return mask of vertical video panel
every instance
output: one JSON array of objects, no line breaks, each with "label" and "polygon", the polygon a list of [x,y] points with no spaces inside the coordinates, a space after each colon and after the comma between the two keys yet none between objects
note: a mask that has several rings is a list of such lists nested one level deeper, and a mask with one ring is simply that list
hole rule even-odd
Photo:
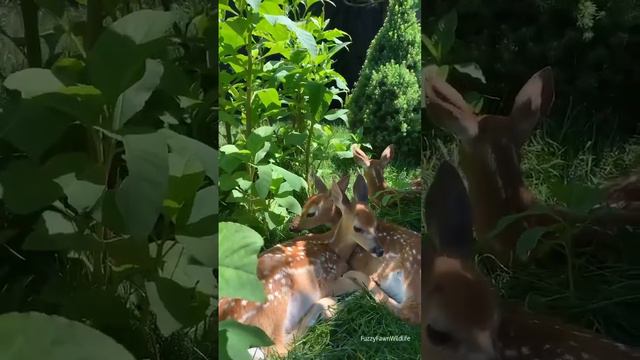
[{"label": "vertical video panel", "polygon": [[637,193],[637,119],[631,94],[640,73],[640,67],[632,60],[639,50],[637,21],[628,16],[638,11],[638,5],[595,1],[583,1],[563,3],[532,1],[513,3],[499,0],[478,2],[427,1],[423,6],[422,88],[423,92],[423,173],[427,190],[423,205],[427,239],[423,252],[422,357],[432,359],[519,359],[565,357],[630,359],[639,356],[640,336],[635,310],[638,306],[637,239],[639,214]]},{"label": "vertical video panel", "polygon": [[421,225],[420,136],[421,72],[419,1],[279,1],[225,1],[220,3],[220,77],[219,132],[220,152],[219,259],[219,354],[221,359],[356,359],[415,359],[420,357],[420,235]]},{"label": "vertical video panel", "polygon": [[217,90],[216,38],[217,28],[214,6],[208,1],[26,1],[0,1],[0,333],[5,334],[0,345],[0,359],[214,359],[217,353],[216,326],[212,321],[217,302],[214,270],[217,266],[217,139],[215,133]]}]

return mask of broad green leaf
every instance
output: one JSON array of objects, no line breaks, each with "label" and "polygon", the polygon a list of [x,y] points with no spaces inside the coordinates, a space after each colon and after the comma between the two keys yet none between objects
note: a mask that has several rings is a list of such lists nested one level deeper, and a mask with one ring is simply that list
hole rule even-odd
[{"label": "broad green leaf", "polygon": [[582,214],[586,214],[595,206],[601,203],[604,197],[604,190],[600,188],[574,182],[567,184],[557,182],[551,185],[551,189],[552,193],[557,199],[566,204],[569,210]]},{"label": "broad green leaf", "polygon": [[34,68],[30,68],[10,74],[5,80],[3,85],[9,89],[20,91],[23,98],[31,98],[46,93],[57,92],[64,88],[64,84],[48,69]]},{"label": "broad green leaf", "polygon": [[130,234],[143,238],[150,233],[162,209],[163,203],[168,187],[168,152],[166,139],[164,135],[154,131],[154,133],[124,135],[124,143],[127,166],[129,174],[122,183],[116,195],[116,200]]},{"label": "broad green leaf", "polygon": [[143,108],[146,102],[159,85],[164,69],[161,62],[157,60],[152,60],[148,59],[145,63],[145,71],[141,79],[134,84],[122,93],[118,98],[115,105],[113,124],[110,130],[118,130],[124,126],[133,116]]},{"label": "broad green leaf", "polygon": [[482,71],[478,64],[474,63],[464,63],[462,64],[453,65],[456,70],[461,73],[468,75],[473,78],[480,80],[482,83],[486,83],[486,80]]},{"label": "broad green leaf", "polygon": [[233,53],[239,48],[245,45],[245,40],[247,36],[248,22],[245,18],[236,17],[220,23],[220,40],[219,44],[222,48],[229,47],[228,52]]},{"label": "broad green leaf", "polygon": [[304,48],[314,57],[318,54],[316,42],[312,34],[308,32],[300,27],[293,21],[287,17],[282,15],[265,15],[265,18],[273,25],[281,24],[287,27],[291,31],[295,33],[298,39]]},{"label": "broad green leaf", "polygon": [[272,181],[272,170],[271,165],[266,165],[257,167],[258,171],[258,178],[255,183],[255,187],[257,195],[262,199],[265,199],[269,193]]},{"label": "broad green leaf", "polygon": [[554,214],[551,209],[543,205],[532,206],[529,210],[520,213],[506,216],[500,219],[493,230],[489,233],[488,238],[493,238],[503,231],[506,227],[510,225],[516,221],[528,216],[537,215],[548,215],[553,217],[561,221],[561,219]]},{"label": "broad green leaf", "polygon": [[289,171],[275,165],[272,165],[272,168],[274,175],[278,175],[284,178],[287,183],[294,191],[298,191],[307,190],[307,182],[301,177],[290,172]]},{"label": "broad green leaf", "polygon": [[120,94],[142,77],[146,59],[150,57],[165,46],[166,36],[173,22],[173,14],[166,12],[151,10],[141,10],[129,14],[119,19],[103,31],[88,55],[87,64],[89,77],[93,85],[100,89],[109,103],[114,103]]},{"label": "broad green leaf", "polygon": [[33,159],[39,159],[45,151],[58,141],[61,136],[72,122],[72,119],[56,110],[48,109],[32,100],[21,101],[16,110],[9,113],[0,120],[0,136],[19,149],[25,152]]},{"label": "broad green leaf", "polygon": [[270,109],[273,107],[279,108],[281,106],[281,102],[279,98],[278,93],[275,88],[269,88],[267,89],[262,89],[257,91],[256,94],[265,108]]},{"label": "broad green leaf", "polygon": [[219,356],[220,360],[251,360],[248,349],[254,347],[258,347],[269,346],[273,344],[270,338],[259,328],[242,324],[232,320],[225,320],[220,322],[218,326],[220,339]]},{"label": "broad green leaf", "polygon": [[346,122],[348,119],[348,110],[346,109],[332,109],[324,115],[324,118],[330,121],[335,121],[333,120],[341,119]]},{"label": "broad green leaf", "polygon": [[437,41],[439,48],[439,52],[441,57],[445,56],[449,51],[453,45],[455,41],[455,34],[458,22],[457,13],[455,10],[452,10],[439,21],[437,26],[437,30],[433,37],[437,37]]},{"label": "broad green leaf", "polygon": [[[172,241],[166,241],[163,248],[162,265],[159,276],[176,282],[185,288],[194,289],[206,295],[212,296],[216,294],[213,286],[215,281],[211,267],[203,266],[193,262],[189,256],[189,252],[183,244]],[[158,242],[149,244],[150,255],[155,257],[158,249]]]},{"label": "broad green leaf", "polygon": [[174,16],[171,12],[143,9],[129,14],[119,19],[110,25],[109,29],[119,34],[124,35],[133,40],[136,45],[145,44],[167,35],[174,21]]},{"label": "broad green leaf", "polygon": [[307,137],[307,134],[303,134],[295,132],[287,133],[284,137],[284,141],[286,145],[300,146],[304,145],[305,142]]},{"label": "broad green leaf", "polygon": [[58,59],[52,66],[51,70],[54,75],[64,83],[67,85],[72,85],[80,83],[83,72],[85,70],[86,64],[81,60],[74,58],[68,57],[64,57]]},{"label": "broad green leaf", "polygon": [[260,302],[266,301],[262,282],[258,280],[256,272],[257,268],[257,256],[259,251],[263,245],[263,240],[261,236],[252,229],[240,224],[228,222],[220,222],[219,227],[219,297],[242,298],[248,300]]},{"label": "broad green leaf", "polygon": [[175,153],[169,153],[169,170],[170,174],[168,194],[163,203],[168,214],[173,220],[184,205],[193,200],[197,191],[203,183],[204,179],[204,171],[199,161],[191,157],[185,158]]},{"label": "broad green leaf", "polygon": [[71,321],[62,317],[34,312],[14,313],[0,315],[0,352],[8,359],[37,359],[60,360],[82,360],[86,359],[99,360],[135,360],[134,356],[127,351],[122,345],[100,332],[79,322]]},{"label": "broad green leaf", "polygon": [[209,306],[209,298],[201,294],[183,286],[172,280],[161,277],[152,282],[146,282],[145,285],[150,307],[156,316],[156,322],[161,332],[164,336],[168,336],[180,329],[193,326],[202,321],[206,314],[206,311]]},{"label": "broad green leaf", "polygon": [[318,82],[309,82],[305,84],[305,94],[308,98],[309,106],[309,111],[313,116],[315,121],[319,121],[324,115],[329,104],[325,100],[325,94],[327,90],[323,84]]},{"label": "broad green leaf", "polygon": [[91,236],[83,234],[71,220],[59,212],[47,210],[43,212],[40,219],[36,225],[34,230],[26,239],[23,245],[23,250],[40,251],[81,250],[87,250],[95,247],[97,244]]},{"label": "broad green leaf", "polygon": [[217,241],[215,237],[217,232],[218,194],[217,186],[212,185],[198,191],[193,201],[189,203],[189,208],[183,207],[176,221],[176,238],[184,247],[188,254],[194,258],[201,264],[211,267],[217,267],[218,254]]},{"label": "broad green leaf", "polygon": [[5,204],[10,211],[19,214],[25,214],[33,212],[49,205],[62,196],[62,188],[49,177],[44,172],[38,165],[29,160],[17,160],[10,163],[5,170],[0,173],[0,181],[4,190],[4,200]]},{"label": "broad green leaf", "polygon": [[553,227],[534,227],[528,229],[522,233],[517,242],[516,249],[516,255],[522,259],[526,259],[531,250],[535,248],[539,240],[544,234],[553,230]]},{"label": "broad green leaf", "polygon": [[300,215],[302,209],[298,201],[292,196],[288,196],[284,197],[279,197],[275,198],[276,202],[280,205],[296,215]]},{"label": "broad green leaf", "polygon": [[168,144],[172,152],[179,154],[184,157],[192,157],[198,160],[204,169],[206,174],[212,181],[217,182],[218,176],[218,168],[217,164],[218,156],[218,151],[199,141],[179,134],[167,129],[163,129],[159,131],[166,136]]}]

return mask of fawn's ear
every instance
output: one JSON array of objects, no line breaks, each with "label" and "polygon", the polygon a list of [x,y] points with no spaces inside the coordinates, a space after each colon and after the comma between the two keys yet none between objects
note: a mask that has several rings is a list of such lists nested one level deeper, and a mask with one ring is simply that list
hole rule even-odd
[{"label": "fawn's ear", "polygon": [[315,187],[317,191],[317,193],[327,193],[329,190],[326,186],[322,179],[315,174],[312,175]]},{"label": "fawn's ear", "polygon": [[472,138],[476,136],[478,132],[478,118],[474,113],[473,109],[464,99],[461,94],[445,81],[438,75],[436,66],[429,66],[423,69],[423,86],[427,113],[430,119],[437,125],[450,132],[455,136],[463,140]]},{"label": "fawn's ear", "polygon": [[331,189],[331,198],[335,205],[341,210],[342,214],[345,214],[347,209],[350,208],[351,204],[349,200],[345,194],[343,190],[341,190],[338,184],[334,182]]},{"label": "fawn's ear", "polygon": [[381,160],[383,166],[386,166],[393,158],[394,152],[394,148],[393,144],[389,144],[382,153],[380,158],[380,162]]},{"label": "fawn's ear", "polygon": [[337,184],[343,193],[346,192],[347,187],[348,187],[350,175],[344,175],[338,180]]},{"label": "fawn's ear", "polygon": [[364,204],[368,203],[368,188],[365,180],[363,176],[359,174],[358,174],[355,181],[353,191],[354,195],[354,199],[359,202],[366,203]]},{"label": "fawn's ear", "polygon": [[441,253],[466,260],[471,259],[473,252],[473,240],[472,217],[470,202],[465,186],[456,168],[449,161],[444,161],[440,165],[425,198],[423,217],[432,241],[437,245]]},{"label": "fawn's ear", "polygon": [[370,159],[358,146],[354,144],[352,147],[352,151],[354,158],[354,159],[358,165],[362,166],[367,167],[370,165]]},{"label": "fawn's ear", "polygon": [[542,116],[548,115],[555,97],[553,72],[551,67],[546,67],[536,73],[529,79],[516,96],[510,117],[514,124],[514,134],[519,144],[522,144],[531,134],[537,123]]}]

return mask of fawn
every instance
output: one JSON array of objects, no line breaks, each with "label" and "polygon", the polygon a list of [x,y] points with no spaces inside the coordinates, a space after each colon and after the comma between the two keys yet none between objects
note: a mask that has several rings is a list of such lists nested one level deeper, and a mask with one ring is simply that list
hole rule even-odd
[{"label": "fawn", "polygon": [[[393,194],[397,193],[397,190],[390,188],[386,182],[384,176],[384,170],[393,158],[394,152],[394,148],[393,144],[388,145],[382,153],[379,159],[371,159],[358,147],[354,144],[352,147],[352,153],[357,164],[363,167],[364,171],[364,175],[369,187],[369,197],[378,204],[385,194]],[[421,179],[412,180],[411,187],[411,191],[416,192],[421,192],[422,183]]]},{"label": "fawn", "polygon": [[596,334],[515,308],[503,306],[488,281],[476,268],[473,262],[472,204],[458,172],[449,162],[443,162],[438,169],[423,204],[423,221],[428,230],[430,241],[425,248],[423,270],[422,335],[422,358],[432,360],[508,360],[569,360],[640,359],[640,352],[606,339]]},{"label": "fawn", "polygon": [[[420,324],[420,271],[421,255],[419,234],[399,226],[378,221],[376,232],[378,236],[378,240],[384,250],[384,256],[380,258],[373,257],[366,251],[359,247],[355,248],[348,262],[350,269],[355,270],[343,275],[364,284],[371,292],[376,300],[387,305],[391,311],[402,319],[413,324]],[[341,212],[334,204],[321,179],[314,177],[316,188],[321,192],[310,197],[303,207],[301,215],[294,220],[290,230],[299,231],[312,228],[321,225],[327,225],[333,228],[340,220]],[[346,188],[349,179],[344,177],[340,180],[342,188]]]},{"label": "fawn", "polygon": [[[316,188],[317,194],[310,196],[305,203],[303,207],[300,215],[295,217],[289,226],[289,230],[293,232],[299,232],[303,230],[314,228],[321,225],[327,225],[333,228],[337,225],[341,217],[341,213],[339,207],[335,206],[331,197],[331,193],[322,180],[317,175],[313,174],[312,177]],[[345,192],[349,182],[349,176],[347,175],[338,180],[337,185],[342,192]]]},{"label": "fawn", "polygon": [[[516,96],[513,107],[509,116],[475,114],[473,109],[453,87],[439,77],[435,67],[429,66],[423,70],[423,85],[429,118],[439,126],[450,132],[460,140],[459,153],[460,166],[467,179],[476,234],[481,241],[485,240],[501,218],[528,210],[538,201],[525,184],[520,166],[522,146],[531,134],[540,118],[549,112],[555,96],[553,81],[553,73],[550,67],[546,67],[534,74],[525,84]],[[503,261],[508,260],[524,227],[551,225],[560,219],[571,219],[584,222],[588,216],[577,215],[559,207],[552,207],[555,216],[545,215],[529,215],[513,223],[498,235],[491,245],[496,256]],[[589,222],[609,225],[617,224],[622,225],[640,224],[640,213],[636,211],[622,211],[601,211],[597,216],[590,214]]]},{"label": "fawn", "polygon": [[293,339],[304,334],[320,315],[327,317],[333,316],[332,306],[336,303],[333,297],[359,288],[352,280],[357,274],[351,274],[350,278],[340,277],[348,270],[347,261],[356,246],[360,246],[380,258],[384,253],[377,240],[376,218],[368,207],[368,195],[367,186],[362,176],[358,176],[354,185],[354,199],[350,201],[337,184],[332,185],[331,196],[334,204],[340,208],[342,217],[330,237],[316,236],[307,236],[274,246],[260,254],[258,261],[258,278],[262,281],[267,300],[264,304],[240,299],[221,299],[219,305],[219,320],[234,319],[241,323],[258,326],[274,341],[274,349],[250,349],[255,357],[264,357],[266,353],[274,351],[280,355],[286,355]]}]

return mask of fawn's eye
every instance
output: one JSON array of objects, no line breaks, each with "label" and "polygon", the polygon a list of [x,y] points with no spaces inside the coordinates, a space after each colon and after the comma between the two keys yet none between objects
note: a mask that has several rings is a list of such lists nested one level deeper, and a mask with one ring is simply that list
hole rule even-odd
[{"label": "fawn's eye", "polygon": [[429,340],[433,345],[438,346],[447,346],[453,342],[453,337],[450,333],[438,330],[433,328],[429,323],[426,328],[427,336]]},{"label": "fawn's eye", "polygon": [[315,211],[313,212],[308,212],[306,216],[307,218],[314,217],[316,213]]},{"label": "fawn's eye", "polygon": [[363,230],[359,227],[354,225],[353,228],[353,230],[357,233],[361,233]]}]

